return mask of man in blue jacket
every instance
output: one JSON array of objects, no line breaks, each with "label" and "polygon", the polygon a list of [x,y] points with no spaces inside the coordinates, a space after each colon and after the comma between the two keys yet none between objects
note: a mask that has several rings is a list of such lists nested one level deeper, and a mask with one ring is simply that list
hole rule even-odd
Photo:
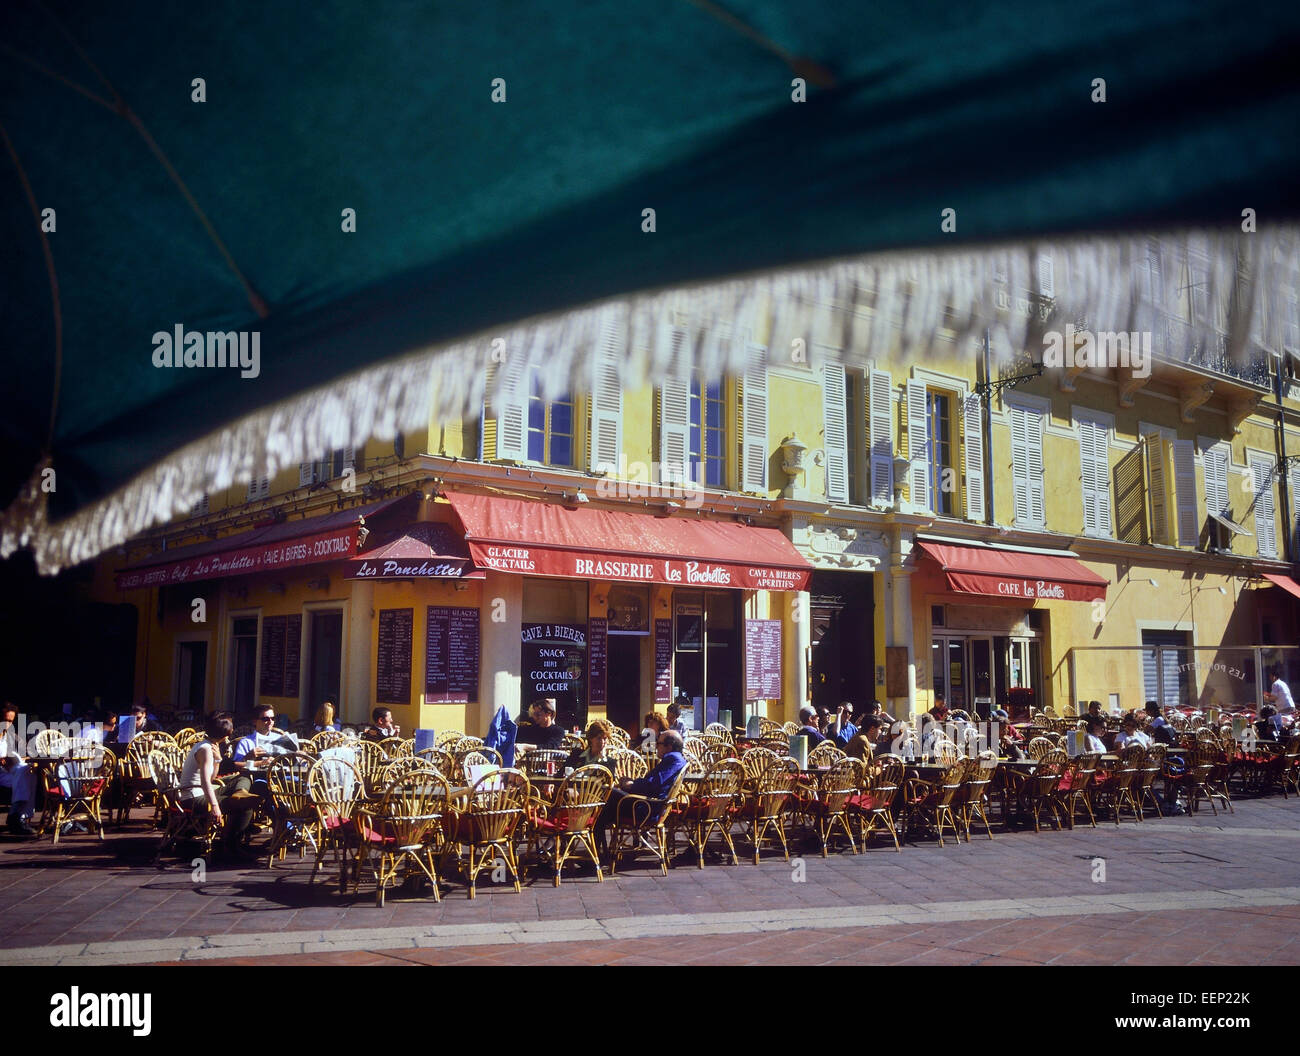
[{"label": "man in blue jacket", "polygon": [[[613,823],[618,814],[619,805],[627,795],[643,796],[653,800],[666,799],[686,765],[686,760],[682,752],[684,743],[682,737],[671,729],[658,734],[656,745],[659,762],[646,776],[636,779],[624,778],[613,791],[603,811],[599,826],[602,830]],[[658,815],[666,808],[658,804],[637,801],[623,811],[623,820],[627,821],[630,815],[639,827]]]}]

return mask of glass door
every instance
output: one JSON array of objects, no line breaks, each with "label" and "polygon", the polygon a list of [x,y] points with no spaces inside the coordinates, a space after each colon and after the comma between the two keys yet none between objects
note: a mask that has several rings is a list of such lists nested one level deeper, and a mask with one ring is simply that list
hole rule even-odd
[{"label": "glass door", "polygon": [[946,656],[947,664],[945,672],[948,685],[946,700],[950,709],[967,709],[969,705],[970,690],[968,674],[969,670],[965,654],[965,643],[963,639],[948,639]]},{"label": "glass door", "polygon": [[994,705],[993,658],[993,643],[991,638],[969,638],[969,664],[972,700],[967,710],[984,717],[988,716]]}]

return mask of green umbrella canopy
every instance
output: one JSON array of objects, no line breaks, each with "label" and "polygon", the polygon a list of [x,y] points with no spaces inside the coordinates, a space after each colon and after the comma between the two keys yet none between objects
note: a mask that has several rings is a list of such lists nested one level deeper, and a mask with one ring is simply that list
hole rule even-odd
[{"label": "green umbrella canopy", "polygon": [[[1196,222],[1237,224],[1245,206],[1269,224],[1297,210],[1300,8],[1293,3],[1082,2],[882,5],[728,0],[724,8],[688,0],[498,4],[211,3],[200,5],[14,1],[0,10],[0,242],[0,348],[7,388],[0,505],[10,505],[45,453],[58,474],[48,520],[82,515],[172,454],[228,424],[375,363],[607,297],[887,249]],[[156,369],[152,335],[180,326],[197,331],[258,331],[261,372],[251,380],[234,371]],[[58,371],[47,247],[57,283],[62,336]],[[330,441],[319,432],[280,453],[280,465]],[[56,229],[42,242],[34,210],[55,209]],[[242,457],[235,474],[266,469],[265,459]],[[956,209],[956,233],[940,231],[942,209]],[[808,80],[804,104],[792,100],[798,75]],[[343,231],[342,210],[355,209],[356,232]],[[656,231],[643,231],[643,209],[655,209]],[[493,102],[493,79],[504,79],[505,102]],[[203,78],[207,101],[194,102],[194,78]],[[1106,102],[1094,102],[1096,77],[1105,79]]]}]

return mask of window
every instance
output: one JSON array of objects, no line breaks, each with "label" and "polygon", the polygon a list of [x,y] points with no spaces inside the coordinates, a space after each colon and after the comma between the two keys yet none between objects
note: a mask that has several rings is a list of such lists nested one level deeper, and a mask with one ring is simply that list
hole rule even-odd
[{"label": "window", "polygon": [[534,373],[528,404],[527,433],[527,456],[529,460],[555,466],[570,467],[574,465],[574,408],[572,396],[567,394],[553,401],[543,399],[539,374]]},{"label": "window", "polygon": [[355,448],[342,448],[335,450],[319,461],[300,463],[300,473],[299,486],[304,486],[329,482],[342,476],[347,469],[356,469]]},{"label": "window", "polygon": [[1076,413],[1076,422],[1079,432],[1084,533],[1091,536],[1110,537],[1112,533],[1109,452],[1110,423],[1099,418]]},{"label": "window", "polygon": [[262,477],[260,478],[254,478],[250,481],[247,492],[246,501],[252,502],[269,497],[270,493],[270,477]]},{"label": "window", "polygon": [[1045,528],[1043,441],[1046,418],[1045,410],[1023,404],[1012,403],[1008,406],[1011,434],[1014,516],[1017,527]]},{"label": "window", "polygon": [[726,453],[725,442],[725,390],[722,380],[705,382],[697,370],[692,375],[690,394],[689,460],[692,478],[708,487],[721,488],[725,486]]},{"label": "window", "polygon": [[1186,291],[1190,322],[1207,322],[1218,325],[1217,312],[1212,313],[1211,292],[1211,269],[1208,255],[1195,251],[1189,251],[1186,262],[1187,268]]},{"label": "window", "polygon": [[840,364],[828,363],[823,366],[824,440],[826,475],[826,498],[832,502],[849,502],[856,493],[855,476],[860,461],[857,457],[856,445],[860,441],[854,431],[854,386],[856,380]]},{"label": "window", "polygon": [[195,517],[206,516],[210,511],[209,497],[206,495],[190,509],[190,516]]},{"label": "window", "polygon": [[1142,296],[1147,302],[1162,308],[1164,299],[1161,274],[1161,254],[1159,244],[1155,241],[1148,241],[1145,256],[1139,263],[1139,289]]},{"label": "window", "polygon": [[1250,469],[1254,491],[1255,534],[1257,539],[1259,556],[1274,559],[1278,556],[1277,552],[1274,495],[1272,486],[1273,462],[1268,458],[1255,458],[1250,460]]},{"label": "window", "polygon": [[1205,506],[1207,515],[1231,517],[1228,484],[1228,449],[1226,445],[1220,444],[1207,449],[1203,453],[1204,480],[1205,486]]},{"label": "window", "polygon": [[953,458],[952,422],[951,399],[947,393],[929,392],[927,396],[927,413],[928,435],[927,456],[929,487],[932,499],[931,507],[936,514],[952,516],[954,512],[955,472]]}]

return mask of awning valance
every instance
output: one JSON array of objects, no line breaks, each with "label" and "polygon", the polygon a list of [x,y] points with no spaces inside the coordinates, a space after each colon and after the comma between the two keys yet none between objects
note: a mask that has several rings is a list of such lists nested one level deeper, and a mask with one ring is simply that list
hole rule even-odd
[{"label": "awning valance", "polygon": [[955,592],[988,596],[1006,599],[1095,601],[1104,599],[1108,581],[1084,566],[1077,558],[1039,553],[1029,550],[1010,550],[919,542],[919,548],[939,565],[950,589]]},{"label": "awning valance", "polygon": [[281,569],[349,558],[356,553],[360,517],[371,517],[400,503],[403,498],[393,498],[376,503],[305,519],[274,524],[199,544],[160,553],[116,573],[116,585],[120,590],[160,586]]},{"label": "awning valance", "polygon": [[1300,586],[1293,577],[1283,575],[1263,573],[1263,578],[1272,584],[1279,587],[1300,599]]},{"label": "awning valance", "polygon": [[473,570],[467,545],[459,533],[449,525],[439,522],[416,522],[388,535],[364,552],[349,561],[345,578],[408,579],[442,579],[483,578],[483,574]]},{"label": "awning valance", "polygon": [[532,575],[615,581],[663,583],[677,586],[796,591],[805,589],[813,567],[779,530],[695,518],[681,519],[582,507],[573,509],[542,502],[449,492],[446,497],[464,526],[471,557],[478,568]]}]

